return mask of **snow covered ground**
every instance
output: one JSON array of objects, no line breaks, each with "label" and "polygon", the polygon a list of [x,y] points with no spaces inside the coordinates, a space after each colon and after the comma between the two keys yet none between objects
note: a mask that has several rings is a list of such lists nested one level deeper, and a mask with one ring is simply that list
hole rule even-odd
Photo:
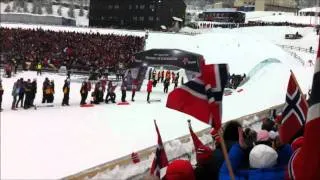
[{"label": "snow covered ground", "polygon": [[[152,99],[161,99],[160,103],[146,104],[146,86],[142,87],[142,92],[137,93],[135,102],[127,106],[109,105],[102,104],[91,108],[79,108],[80,96],[80,84],[75,82],[71,83],[70,107],[61,107],[62,95],[62,87],[65,76],[54,74],[45,74],[38,78],[38,91],[35,102],[40,105],[41,97],[41,84],[45,78],[54,79],[56,84],[55,107],[13,111],[9,110],[12,102],[11,89],[14,81],[20,77],[32,79],[36,77],[36,72],[24,72],[11,79],[3,78],[4,91],[3,104],[4,112],[1,112],[1,179],[48,179],[61,178],[109,161],[156,144],[156,135],[152,119],[157,119],[158,124],[163,140],[167,141],[188,134],[186,119],[191,119],[195,132],[208,127],[208,126],[184,114],[165,108],[166,96],[162,92],[162,84],[155,89],[151,96]],[[295,59],[274,43],[285,44],[289,43],[283,37],[285,32],[295,32],[297,28],[281,27],[254,27],[229,30],[220,29],[195,36],[154,32],[150,32],[145,49],[158,48],[176,48],[203,54],[207,63],[229,63],[231,73],[245,73],[251,75],[250,80],[241,87],[243,91],[229,96],[225,96],[223,102],[223,122],[248,114],[253,113],[284,102],[290,68],[294,71],[303,91],[307,92],[310,87],[313,71],[312,67],[303,66]],[[64,30],[107,33],[144,35],[143,31],[131,31],[104,29],[70,28],[51,26],[43,26],[44,29]],[[317,41],[315,33],[309,28],[302,28],[298,30],[306,36],[300,41],[301,45],[315,45]],[[20,27],[35,27],[31,25],[1,24],[1,26]],[[124,179],[123,171],[117,171],[113,178]],[[117,88],[117,100],[121,94]],[[258,65],[256,72],[250,71]],[[127,100],[132,93],[127,92]]]},{"label": "snow covered ground", "polygon": [[256,21],[275,22],[285,22],[296,23],[307,24],[311,25],[320,24],[320,19],[319,17],[315,18],[314,16],[298,16],[293,13],[282,12],[262,11],[254,11],[252,12],[247,12],[246,15],[246,21]]}]

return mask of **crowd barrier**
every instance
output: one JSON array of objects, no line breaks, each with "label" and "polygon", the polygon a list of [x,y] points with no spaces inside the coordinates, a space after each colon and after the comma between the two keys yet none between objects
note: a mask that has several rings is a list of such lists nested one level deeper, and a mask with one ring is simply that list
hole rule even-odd
[{"label": "crowd barrier", "polygon": [[[132,164],[131,154],[125,156],[115,160],[101,164],[91,168],[84,170],[80,172],[63,178],[63,180],[86,180],[92,178],[98,174],[106,171],[111,170],[117,166],[122,167]],[[244,127],[249,127],[256,123],[260,123],[262,119],[270,116],[271,110],[276,109],[278,112],[282,110],[284,104],[280,104],[255,113],[243,116],[239,118],[232,120],[240,121],[238,122],[243,123]],[[141,161],[147,160],[151,154],[155,152],[156,146],[157,145],[144,149],[138,152]],[[190,142],[191,138],[190,135],[185,135],[174,140],[178,140],[182,143]],[[150,171],[148,169],[141,174],[137,174],[127,179],[131,180],[140,179]],[[203,130],[196,133],[198,137],[202,137],[205,134],[209,134],[210,128],[208,128]],[[172,159],[169,159],[169,161],[183,157],[188,157],[188,152]],[[169,142],[164,142],[164,144],[170,143],[172,141],[167,141]],[[242,122],[247,121],[246,124]],[[156,145],[156,139],[155,142]]]},{"label": "crowd barrier", "polygon": [[296,50],[297,51],[309,53],[314,54],[318,53],[317,52],[316,50],[308,48],[297,47],[297,46],[284,45],[276,44],[279,46],[283,48],[284,49]]}]

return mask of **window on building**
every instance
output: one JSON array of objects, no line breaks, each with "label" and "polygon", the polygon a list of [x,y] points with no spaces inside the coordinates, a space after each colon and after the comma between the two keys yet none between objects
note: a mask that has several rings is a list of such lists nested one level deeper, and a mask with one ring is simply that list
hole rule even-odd
[{"label": "window on building", "polygon": [[108,20],[112,20],[114,18],[112,16],[108,16]]},{"label": "window on building", "polygon": [[153,16],[149,16],[148,19],[149,21],[153,21],[154,19],[154,17]]},{"label": "window on building", "polygon": [[156,17],[156,21],[160,21],[160,18],[158,17]]},{"label": "window on building", "polygon": [[150,4],[149,7],[149,9],[154,9],[155,8],[153,4]]},{"label": "window on building", "polygon": [[139,5],[137,5],[139,4],[135,5],[135,9],[139,9]]},{"label": "window on building", "polygon": [[139,21],[144,21],[144,16],[140,16],[139,19]]},{"label": "window on building", "polygon": [[108,5],[108,9],[113,9],[113,5]]},{"label": "window on building", "polygon": [[132,5],[130,3],[128,8],[129,8],[130,11],[132,9]]},{"label": "window on building", "polygon": [[137,16],[134,16],[132,17],[133,21],[137,21]]},{"label": "window on building", "polygon": [[144,9],[145,7],[144,3],[143,5],[142,3],[140,6],[140,9]]},{"label": "window on building", "polygon": [[114,9],[119,9],[119,4],[115,4],[114,7]]}]

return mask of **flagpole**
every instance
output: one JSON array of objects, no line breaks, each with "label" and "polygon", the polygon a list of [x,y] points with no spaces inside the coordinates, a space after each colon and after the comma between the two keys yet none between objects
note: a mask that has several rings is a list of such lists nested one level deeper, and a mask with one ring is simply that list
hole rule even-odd
[{"label": "flagpole", "polygon": [[297,85],[299,90],[302,95],[302,99],[304,102],[304,103],[308,104],[301,89],[299,83],[298,83],[294,74],[292,70],[290,70],[290,71],[292,75],[293,79]]},{"label": "flagpole", "polygon": [[235,180],[235,178],[231,164],[228,154],[224,139],[223,136],[221,128],[218,132],[218,133],[220,137],[222,150],[226,163],[229,173],[230,177],[231,180]]}]

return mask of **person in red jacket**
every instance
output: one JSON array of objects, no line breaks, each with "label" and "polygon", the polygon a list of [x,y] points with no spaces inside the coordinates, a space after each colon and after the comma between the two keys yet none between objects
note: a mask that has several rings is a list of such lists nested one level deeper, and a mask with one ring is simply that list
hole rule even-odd
[{"label": "person in red jacket", "polygon": [[150,103],[150,95],[152,91],[152,88],[153,84],[152,80],[149,80],[147,86],[147,91],[148,93],[147,98],[147,102]]}]

